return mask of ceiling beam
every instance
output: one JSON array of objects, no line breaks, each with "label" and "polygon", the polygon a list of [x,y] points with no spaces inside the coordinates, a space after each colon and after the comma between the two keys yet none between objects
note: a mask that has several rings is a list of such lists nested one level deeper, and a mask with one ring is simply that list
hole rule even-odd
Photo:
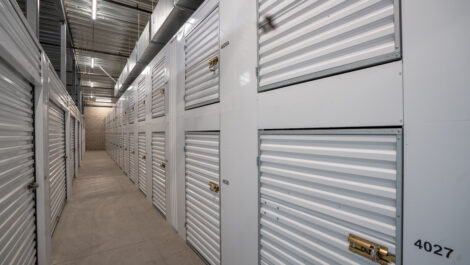
[{"label": "ceiling beam", "polygon": [[93,49],[83,48],[77,47],[73,47],[73,49],[80,51],[80,50],[83,51],[98,53],[114,56],[127,58],[130,56],[119,53],[116,53],[104,51]]},{"label": "ceiling beam", "polygon": [[153,13],[152,12],[144,9],[139,8],[138,4],[135,4],[138,6],[134,6],[119,2],[117,2],[113,0],[103,0],[101,1],[111,3],[113,4],[132,9],[149,14]]}]

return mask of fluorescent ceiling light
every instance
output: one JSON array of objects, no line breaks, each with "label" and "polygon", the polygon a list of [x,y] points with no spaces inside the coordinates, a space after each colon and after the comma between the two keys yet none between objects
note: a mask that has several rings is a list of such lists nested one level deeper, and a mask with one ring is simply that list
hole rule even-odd
[{"label": "fluorescent ceiling light", "polygon": [[97,0],[92,0],[92,19],[95,20],[96,20],[97,4]]},{"label": "fluorescent ceiling light", "polygon": [[93,89],[94,86],[94,83],[92,82],[91,81],[90,85]]},{"label": "fluorescent ceiling light", "polygon": [[91,68],[94,68],[94,58],[91,58]]},{"label": "fluorescent ceiling light", "polygon": [[111,103],[111,98],[100,97],[96,97],[95,101],[97,102],[110,103]]}]

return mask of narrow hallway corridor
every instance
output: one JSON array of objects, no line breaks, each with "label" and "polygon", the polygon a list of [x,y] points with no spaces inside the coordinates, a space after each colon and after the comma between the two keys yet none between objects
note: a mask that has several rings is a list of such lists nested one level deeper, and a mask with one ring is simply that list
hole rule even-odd
[{"label": "narrow hallway corridor", "polygon": [[57,265],[94,265],[118,264],[129,265],[152,264],[165,265],[204,264],[200,259],[177,234],[175,230],[170,226],[138,189],[108,156],[105,151],[87,151],[77,176],[73,182],[72,199],[67,202],[58,225],[52,239],[52,264]]}]

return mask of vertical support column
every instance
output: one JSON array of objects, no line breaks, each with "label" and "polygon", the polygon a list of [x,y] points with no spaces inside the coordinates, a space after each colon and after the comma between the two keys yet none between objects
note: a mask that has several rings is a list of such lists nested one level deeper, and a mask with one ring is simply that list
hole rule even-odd
[{"label": "vertical support column", "polygon": [[48,141],[48,109],[49,99],[47,82],[49,73],[47,63],[44,55],[41,55],[42,61],[41,65],[42,71],[42,84],[36,84],[34,91],[35,131],[35,165],[36,181],[38,184],[38,188],[36,191],[36,208],[37,230],[37,239],[38,265],[47,265],[51,264],[51,250],[50,209],[49,174]]},{"label": "vertical support column", "polygon": [[67,25],[64,21],[61,25],[61,34],[60,53],[60,78],[66,88],[66,70],[67,52],[66,54],[67,48],[67,40],[66,36],[67,32]]},{"label": "vertical support column", "polygon": [[26,14],[27,20],[36,37],[39,38],[39,0],[26,0]]},{"label": "vertical support column", "polygon": [[70,164],[73,162],[72,159],[70,144],[71,138],[71,115],[69,110],[65,110],[65,142],[66,158],[67,156],[66,163],[66,195],[67,201],[71,201],[72,189],[73,173],[71,169]]}]

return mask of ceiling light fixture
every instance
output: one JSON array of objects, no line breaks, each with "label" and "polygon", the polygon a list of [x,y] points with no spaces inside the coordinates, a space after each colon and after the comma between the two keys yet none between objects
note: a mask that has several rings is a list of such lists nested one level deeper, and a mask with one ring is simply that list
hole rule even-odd
[{"label": "ceiling light fixture", "polygon": [[94,58],[91,58],[91,67],[93,70],[94,66]]},{"label": "ceiling light fixture", "polygon": [[111,98],[101,97],[96,97],[95,101],[98,102],[109,103],[113,102],[111,100]]},{"label": "ceiling light fixture", "polygon": [[94,86],[94,83],[92,81],[90,85],[93,89]]},{"label": "ceiling light fixture", "polygon": [[97,6],[97,0],[92,0],[92,19],[95,20],[96,20]]}]

